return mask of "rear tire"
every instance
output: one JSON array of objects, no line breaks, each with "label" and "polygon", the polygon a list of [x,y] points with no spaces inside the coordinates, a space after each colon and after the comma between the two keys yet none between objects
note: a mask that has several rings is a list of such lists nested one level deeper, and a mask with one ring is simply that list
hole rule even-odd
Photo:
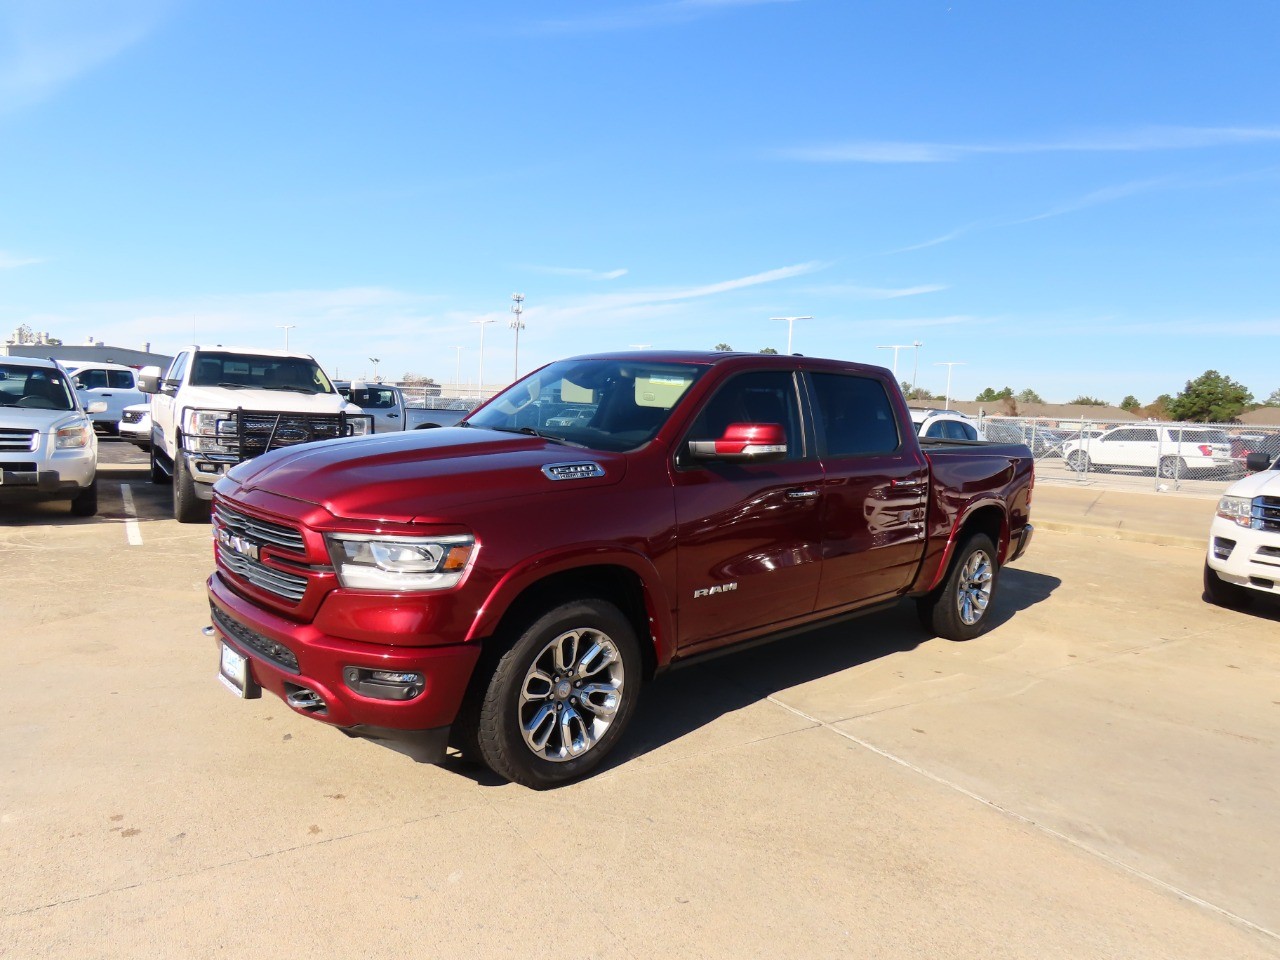
[{"label": "rear tire", "polygon": [[621,736],[636,706],[642,678],[642,658],[634,627],[615,605],[596,598],[565,602],[534,620],[497,662],[480,705],[475,742],[483,761],[500,776],[534,789],[554,788],[585,776],[601,764]]},{"label": "rear tire", "polygon": [[1188,472],[1180,457],[1164,457],[1159,461],[1158,472],[1160,477],[1166,479],[1180,479],[1185,477]]},{"label": "rear tire", "polygon": [[174,460],[173,497],[175,519],[180,523],[204,523],[210,521],[210,503],[199,498],[196,492],[194,479],[184,456],[180,452]]},{"label": "rear tire", "polygon": [[1203,574],[1204,599],[1212,604],[1233,609],[1241,609],[1250,605],[1253,600],[1252,592],[1245,587],[1222,580],[1206,561]]},{"label": "rear tire", "polygon": [[1066,456],[1066,462],[1069,468],[1080,473],[1086,472],[1090,467],[1089,457],[1083,450],[1073,450]]},{"label": "rear tire", "polygon": [[98,497],[97,480],[96,475],[90,485],[70,501],[70,514],[77,517],[93,517],[98,511]]},{"label": "rear tire", "polygon": [[942,585],[930,594],[917,599],[917,611],[923,626],[938,636],[953,641],[967,641],[986,631],[989,621],[990,602],[994,599],[998,576],[995,546],[986,534],[976,533],[965,540],[954,557],[949,571]]}]

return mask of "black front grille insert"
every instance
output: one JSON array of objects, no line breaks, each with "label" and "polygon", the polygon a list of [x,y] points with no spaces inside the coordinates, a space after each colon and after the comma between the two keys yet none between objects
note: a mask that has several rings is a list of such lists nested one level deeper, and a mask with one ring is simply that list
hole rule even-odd
[{"label": "black front grille insert", "polygon": [[29,452],[36,449],[37,431],[23,428],[8,428],[0,427],[0,452]]},{"label": "black front grille insert", "polygon": [[127,410],[122,413],[121,422],[135,424],[140,423],[147,414],[147,411],[131,411]]},{"label": "black front grille insert", "polygon": [[215,505],[214,512],[215,521],[233,534],[249,538],[257,543],[274,545],[299,554],[305,554],[305,541],[300,531],[285,525],[253,517],[234,510],[220,502]]},{"label": "black front grille insert", "polygon": [[349,427],[345,412],[332,415],[258,412],[239,410],[237,420],[237,435],[239,455],[242,460],[256,457],[270,450],[311,442],[349,436]]},{"label": "black front grille insert", "polygon": [[1252,510],[1253,517],[1260,521],[1261,529],[1271,531],[1280,531],[1280,497],[1262,496],[1254,499]]},{"label": "black front grille insert", "polygon": [[292,674],[299,674],[300,670],[296,655],[285,646],[243,625],[229,617],[220,609],[211,603],[211,618],[223,633],[243,646],[252,650],[264,659]]}]

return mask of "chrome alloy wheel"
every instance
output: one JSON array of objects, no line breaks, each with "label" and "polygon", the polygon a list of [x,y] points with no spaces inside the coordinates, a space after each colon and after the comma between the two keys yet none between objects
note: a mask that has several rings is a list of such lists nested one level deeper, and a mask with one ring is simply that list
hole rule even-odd
[{"label": "chrome alloy wheel", "polygon": [[614,719],[623,696],[624,670],[621,655],[613,640],[597,629],[581,628],[562,633],[546,645],[534,659],[522,683],[518,706],[519,723],[524,742],[537,757],[553,762],[563,762],[582,756],[600,741]]},{"label": "chrome alloy wheel", "polygon": [[992,592],[993,566],[990,558],[984,550],[975,550],[967,559],[960,573],[956,599],[960,618],[965,625],[972,626],[982,618],[989,603]]}]

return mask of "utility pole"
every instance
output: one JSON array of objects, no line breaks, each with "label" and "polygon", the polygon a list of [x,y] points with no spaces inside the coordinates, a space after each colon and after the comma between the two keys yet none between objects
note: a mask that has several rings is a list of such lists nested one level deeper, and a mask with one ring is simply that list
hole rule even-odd
[{"label": "utility pole", "polygon": [[455,386],[461,394],[460,373],[460,358],[463,347],[458,345],[456,345],[452,348],[455,349]]},{"label": "utility pole", "polygon": [[913,374],[911,383],[913,395],[915,393],[917,384],[918,364],[919,347],[923,346],[922,342],[915,340],[912,345],[914,349],[914,353]]},{"label": "utility pole", "polygon": [[951,393],[952,368],[956,365],[965,365],[965,362],[960,362],[953,361],[949,362],[937,362],[933,365],[943,365],[948,367],[947,382],[944,406],[944,409],[949,409],[949,405]]},{"label": "utility pole", "polygon": [[792,353],[792,335],[794,322],[798,320],[808,320],[814,318],[811,316],[788,316],[784,317],[771,317],[770,320],[775,321],[784,321],[788,323],[788,336],[786,354],[789,355]]},{"label": "utility pole", "polygon": [[478,390],[482,396],[484,392],[483,363],[484,365],[484,333],[486,325],[496,322],[493,318],[478,318],[469,322],[479,325],[480,333],[479,376],[479,381]]},{"label": "utility pole", "polygon": [[509,325],[515,332],[515,354],[513,376],[513,382],[519,377],[518,366],[519,334],[525,326],[522,319],[524,295],[520,293],[513,293],[511,297],[513,303],[511,309],[514,316]]},{"label": "utility pole", "polygon": [[876,349],[891,349],[894,351],[893,358],[893,364],[892,368],[895,380],[897,380],[898,351],[902,349],[912,348],[913,344],[905,345],[878,345]]},{"label": "utility pole", "polygon": [[296,324],[283,324],[281,325],[276,325],[278,329],[283,329],[284,333],[284,350],[287,354],[289,350],[289,330],[295,328]]}]

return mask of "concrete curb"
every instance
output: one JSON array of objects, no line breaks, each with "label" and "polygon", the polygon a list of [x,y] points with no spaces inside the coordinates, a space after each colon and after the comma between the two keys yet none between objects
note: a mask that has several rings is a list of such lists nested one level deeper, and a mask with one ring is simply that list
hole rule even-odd
[{"label": "concrete curb", "polygon": [[1196,538],[1178,535],[1154,533],[1117,527],[1036,519],[1032,520],[1037,531],[1049,531],[1096,537],[1104,539],[1116,539],[1165,546],[1183,547],[1203,551],[1207,549],[1207,531],[1205,538]]}]

